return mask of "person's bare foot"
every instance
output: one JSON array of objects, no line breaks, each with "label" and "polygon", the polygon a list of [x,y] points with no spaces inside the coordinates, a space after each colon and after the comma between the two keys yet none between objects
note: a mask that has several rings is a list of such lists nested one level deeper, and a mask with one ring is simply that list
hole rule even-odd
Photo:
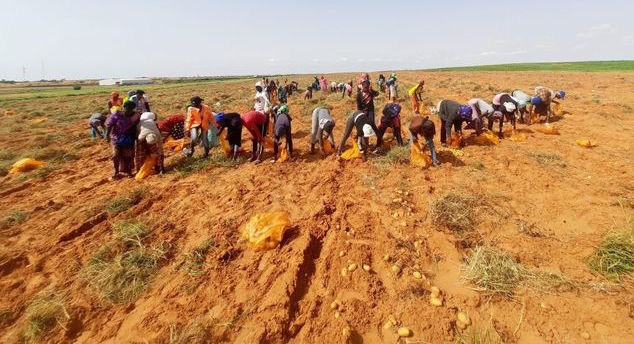
[{"label": "person's bare foot", "polygon": [[258,159],[256,160],[255,160],[254,164],[255,162],[255,166],[256,165],[260,164],[262,161]]},{"label": "person's bare foot", "polygon": [[118,173],[113,174],[110,178],[109,177],[110,181],[114,181],[120,179],[121,177],[122,176]]}]

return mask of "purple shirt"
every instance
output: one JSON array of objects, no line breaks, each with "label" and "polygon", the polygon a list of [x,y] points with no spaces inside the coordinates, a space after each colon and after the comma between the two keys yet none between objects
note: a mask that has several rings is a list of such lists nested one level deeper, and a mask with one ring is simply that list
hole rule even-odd
[{"label": "purple shirt", "polygon": [[[122,111],[118,111],[113,114],[107,119],[106,124],[107,129],[112,127],[110,135],[112,140],[116,142],[120,136],[125,136],[128,131],[135,126],[134,116],[128,118]],[[135,136],[134,135],[129,136]]]}]

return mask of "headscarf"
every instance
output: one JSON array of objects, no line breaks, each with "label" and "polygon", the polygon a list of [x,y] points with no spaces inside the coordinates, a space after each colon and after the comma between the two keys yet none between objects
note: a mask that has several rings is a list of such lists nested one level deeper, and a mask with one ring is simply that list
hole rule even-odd
[{"label": "headscarf", "polygon": [[363,133],[364,137],[368,138],[369,137],[377,135],[370,124],[364,124],[362,130],[363,128]]},{"label": "headscarf", "polygon": [[470,119],[471,116],[473,111],[471,107],[467,105],[461,105],[459,108],[458,114],[464,119]]},{"label": "headscarf", "polygon": [[507,113],[511,113],[516,110],[516,105],[511,102],[505,102],[503,105]]},{"label": "headscarf", "polygon": [[153,121],[156,120],[156,116],[154,113],[150,112],[145,112],[141,115],[140,120],[140,121],[144,121],[151,120]]},{"label": "headscarf", "polygon": [[531,98],[531,104],[534,105],[540,105],[542,101],[540,97],[538,96],[536,96]]},{"label": "headscarf", "polygon": [[566,92],[562,90],[559,90],[561,91],[557,91],[559,92],[557,93],[560,99],[564,99],[566,95]]}]

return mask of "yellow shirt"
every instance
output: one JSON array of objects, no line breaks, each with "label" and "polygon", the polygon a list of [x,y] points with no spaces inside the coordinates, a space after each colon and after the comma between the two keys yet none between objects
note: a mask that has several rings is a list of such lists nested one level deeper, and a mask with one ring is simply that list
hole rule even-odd
[{"label": "yellow shirt", "polygon": [[422,93],[422,91],[417,91],[420,87],[420,85],[415,85],[415,86],[409,89],[408,94],[411,96],[415,94],[416,93]]}]

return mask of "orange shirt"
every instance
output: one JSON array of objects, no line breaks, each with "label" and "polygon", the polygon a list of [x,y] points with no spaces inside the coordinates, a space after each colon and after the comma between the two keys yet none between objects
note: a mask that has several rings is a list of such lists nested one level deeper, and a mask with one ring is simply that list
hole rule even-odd
[{"label": "orange shirt", "polygon": [[196,127],[202,127],[203,130],[209,130],[209,124],[212,123],[216,126],[215,118],[213,117],[209,106],[203,104],[201,109],[191,106],[187,109],[187,116],[185,122],[185,126],[186,130],[190,130]]}]

